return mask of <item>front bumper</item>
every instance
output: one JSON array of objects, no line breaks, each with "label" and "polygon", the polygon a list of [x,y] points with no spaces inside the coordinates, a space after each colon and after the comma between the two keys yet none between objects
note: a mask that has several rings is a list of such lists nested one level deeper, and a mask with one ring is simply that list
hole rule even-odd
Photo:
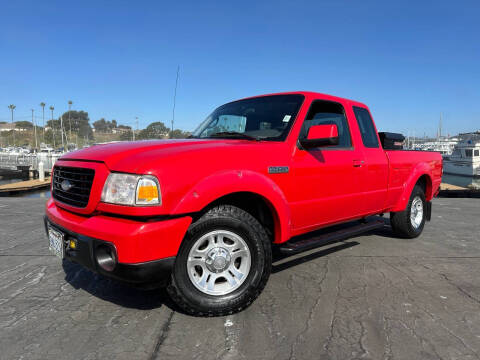
[{"label": "front bumper", "polygon": [[[64,233],[66,242],[72,238],[77,240],[77,248],[73,250],[66,247],[65,258],[80,264],[95,272],[111,277],[133,283],[141,283],[160,282],[169,277],[176,256],[182,240],[192,220],[189,216],[159,220],[137,220],[99,214],[90,216],[75,214],[56,205],[50,198],[46,206],[45,225],[49,224]],[[98,249],[102,244],[110,247],[115,253],[115,268],[111,271],[106,271],[99,266],[97,258]]]},{"label": "front bumper", "polygon": [[[168,282],[175,261],[175,257],[170,257],[157,260],[140,263],[120,263],[116,262],[115,265],[111,271],[107,271],[102,268],[97,261],[97,252],[99,248],[109,242],[107,242],[72,232],[53,223],[46,216],[44,217],[45,227],[48,236],[48,225],[62,232],[65,236],[65,259],[79,264],[96,273],[115,279],[134,284],[163,284]],[[76,243],[75,249],[69,249],[68,244],[70,239],[74,239]],[[109,244],[116,253],[116,248],[109,243]]]}]

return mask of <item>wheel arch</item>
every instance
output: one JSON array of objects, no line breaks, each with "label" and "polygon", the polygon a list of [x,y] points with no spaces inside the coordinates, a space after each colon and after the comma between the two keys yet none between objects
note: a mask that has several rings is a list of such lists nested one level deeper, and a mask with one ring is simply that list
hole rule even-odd
[{"label": "wheel arch", "polygon": [[432,172],[429,166],[425,163],[419,163],[413,170],[409,178],[404,184],[404,189],[401,196],[397,203],[391,211],[396,212],[405,210],[409,200],[411,194],[415,185],[420,185],[424,191],[426,200],[430,202],[433,197]]},{"label": "wheel arch", "polygon": [[236,206],[251,214],[268,230],[274,243],[281,243],[287,241],[290,237],[290,211],[285,196],[277,184],[264,175],[250,171],[230,171],[212,175],[195,185],[183,198],[172,214],[190,213],[195,214],[194,221],[214,206],[224,204]]},{"label": "wheel arch", "polygon": [[418,179],[415,184],[421,186],[424,192],[425,196],[426,199],[430,199],[433,197],[432,190],[432,180],[430,176],[426,174],[422,174]]}]

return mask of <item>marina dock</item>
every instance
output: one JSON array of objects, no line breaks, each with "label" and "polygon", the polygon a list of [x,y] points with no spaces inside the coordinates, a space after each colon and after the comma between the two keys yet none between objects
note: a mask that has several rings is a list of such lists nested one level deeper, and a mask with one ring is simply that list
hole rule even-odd
[{"label": "marina dock", "polygon": [[480,198],[480,190],[475,188],[466,187],[462,187],[445,183],[440,184],[440,189],[439,196],[442,197],[457,197],[476,198]]},{"label": "marina dock", "polygon": [[22,192],[31,191],[35,190],[48,189],[50,185],[50,177],[46,177],[44,182],[38,179],[22,181],[8,184],[0,185],[0,195],[5,195]]}]

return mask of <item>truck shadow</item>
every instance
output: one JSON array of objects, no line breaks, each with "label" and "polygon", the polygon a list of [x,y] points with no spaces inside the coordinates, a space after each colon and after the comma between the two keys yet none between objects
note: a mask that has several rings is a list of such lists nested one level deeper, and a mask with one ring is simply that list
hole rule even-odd
[{"label": "truck shadow", "polygon": [[107,278],[94,273],[80,265],[64,260],[62,265],[65,272],[65,281],[78,290],[83,290],[96,297],[120,306],[140,310],[150,310],[157,309],[164,305],[171,308],[171,302],[164,288],[149,289],[134,287],[116,280]]},{"label": "truck shadow", "polygon": [[[391,230],[389,219],[378,216],[371,216],[369,220],[381,220],[385,222],[383,227],[372,230],[359,234],[345,237],[344,239],[322,245],[315,249],[304,252],[306,253],[290,254],[285,254],[279,251],[279,246],[275,246],[273,249],[273,256],[272,275],[295,266],[301,264],[353,247],[360,244],[358,241],[352,240],[358,237],[372,235],[391,238],[394,237]],[[354,221],[352,222],[336,225],[315,231],[298,237],[299,240],[311,238],[333,231],[347,228],[359,222]],[[283,261],[288,258],[292,258],[291,260]]]},{"label": "truck shadow", "polygon": [[[107,278],[92,272],[77,264],[64,260],[62,264],[65,274],[65,281],[78,290],[82,290],[98,298],[123,307],[140,310],[152,310],[165,306],[174,311],[184,313],[170,299],[165,288],[150,288],[150,289],[135,287],[116,280]],[[387,220],[385,227],[368,232],[310,250],[304,253],[289,255],[282,254],[277,247],[273,247],[273,256],[272,275],[280,272],[316,259],[360,245],[360,243],[354,240],[356,237],[363,236],[370,234],[387,237],[392,236]],[[306,235],[313,236],[319,232],[317,232]]]},{"label": "truck shadow", "polygon": [[[274,251],[272,269],[271,273],[274,274],[288,269],[295,266],[323,257],[336,252],[341,251],[360,244],[359,242],[353,241],[347,242],[343,241],[339,243],[331,243],[336,245],[323,250],[321,246],[315,250],[310,250],[306,255],[301,253],[293,255],[284,255],[278,251]],[[294,257],[293,259],[283,262],[282,261],[290,257]]]}]

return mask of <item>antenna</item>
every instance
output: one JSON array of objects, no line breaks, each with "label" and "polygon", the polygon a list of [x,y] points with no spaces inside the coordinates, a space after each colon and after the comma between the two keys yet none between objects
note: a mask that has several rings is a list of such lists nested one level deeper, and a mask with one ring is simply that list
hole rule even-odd
[{"label": "antenna", "polygon": [[179,64],[177,67],[177,71],[175,87],[174,93],[173,108],[171,126],[171,137],[173,136],[174,124],[175,115],[176,97],[178,83],[179,73]]}]

